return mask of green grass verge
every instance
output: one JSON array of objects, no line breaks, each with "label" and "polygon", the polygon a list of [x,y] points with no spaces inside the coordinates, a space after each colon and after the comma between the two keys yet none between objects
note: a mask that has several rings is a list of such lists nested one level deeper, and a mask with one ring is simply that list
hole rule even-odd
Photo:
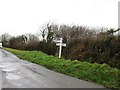
[{"label": "green grass verge", "polygon": [[56,58],[58,57],[50,56],[48,55],[39,51],[26,51],[18,50],[7,48],[4,49],[18,56],[19,58],[27,60],[33,63],[39,64],[47,68],[64,74],[74,77],[88,81],[91,81],[102,85],[107,88],[113,88],[118,89],[119,85],[118,86],[119,80],[119,78],[118,71],[120,74],[120,70],[116,68],[113,68],[105,64],[98,64],[96,63],[92,64],[88,62],[82,62],[75,60],[74,61],[62,59]]}]

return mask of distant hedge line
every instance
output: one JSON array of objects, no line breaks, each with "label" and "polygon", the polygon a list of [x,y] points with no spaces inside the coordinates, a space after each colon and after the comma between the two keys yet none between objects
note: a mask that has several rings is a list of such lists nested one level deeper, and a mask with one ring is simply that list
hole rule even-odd
[{"label": "distant hedge line", "polygon": [[[89,38],[81,39],[77,39],[71,40],[71,41],[67,43],[67,47],[63,48],[62,54],[63,58],[67,59],[76,60],[76,59],[81,61],[85,61],[93,63],[98,63],[102,64],[105,63],[113,67],[115,67],[120,68],[120,36],[117,36],[119,37],[113,35],[104,37],[104,35],[99,36],[98,34],[98,36]],[[41,51],[50,55],[53,55],[58,56],[58,49],[55,44],[54,42],[47,42],[43,41],[39,42],[40,41],[34,41],[33,43],[33,41],[26,44],[22,44],[18,43],[14,45],[13,43],[13,45],[11,44],[10,48],[13,48],[21,50],[21,49],[24,50],[36,50]],[[19,45],[16,47],[14,46]]]},{"label": "distant hedge line", "polygon": [[[63,38],[63,42],[67,44],[67,46],[66,47],[62,49],[62,57],[66,59],[76,60],[76,59],[80,61],[85,61],[93,63],[98,63],[102,64],[104,63],[110,65],[111,67],[115,67],[120,68],[120,35],[116,35],[113,33],[119,30],[118,28],[118,30],[110,29],[110,30],[102,28],[100,30],[102,31],[99,31],[99,29],[90,29],[86,27],[78,26],[72,25],[74,26],[63,25],[59,26],[55,25],[51,25],[49,24],[45,27],[46,28],[42,30],[41,35],[43,39],[44,40],[40,41],[38,40],[38,36],[30,34],[28,35],[23,35],[15,37],[11,37],[8,41],[9,42],[5,41],[4,40],[3,45],[6,47],[23,50],[34,50],[41,51],[50,55],[58,56],[58,47],[56,47],[55,40],[60,38],[61,37]],[[45,40],[45,36],[47,37]],[[47,32],[49,33],[44,33]],[[47,31],[44,31],[45,30]]]}]

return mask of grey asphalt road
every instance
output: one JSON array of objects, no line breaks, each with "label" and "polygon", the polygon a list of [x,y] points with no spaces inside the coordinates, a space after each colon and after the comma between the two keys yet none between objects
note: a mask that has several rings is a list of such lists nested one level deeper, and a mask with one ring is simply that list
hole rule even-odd
[{"label": "grey asphalt road", "polygon": [[103,86],[93,83],[85,81],[75,78],[58,73],[45,68],[39,65],[34,64],[24,60],[22,60],[18,58],[14,55],[4,50],[2,50],[0,49],[0,81],[0,88],[104,88]]}]

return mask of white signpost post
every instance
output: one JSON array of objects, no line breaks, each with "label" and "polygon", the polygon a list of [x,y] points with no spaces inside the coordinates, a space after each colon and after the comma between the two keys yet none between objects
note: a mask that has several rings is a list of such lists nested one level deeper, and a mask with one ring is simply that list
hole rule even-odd
[{"label": "white signpost post", "polygon": [[66,44],[64,43],[62,43],[63,38],[60,38],[60,40],[57,40],[56,46],[59,46],[59,58],[61,58],[61,56],[62,46],[66,47]]},{"label": "white signpost post", "polygon": [[2,43],[0,43],[0,48],[2,48]]}]

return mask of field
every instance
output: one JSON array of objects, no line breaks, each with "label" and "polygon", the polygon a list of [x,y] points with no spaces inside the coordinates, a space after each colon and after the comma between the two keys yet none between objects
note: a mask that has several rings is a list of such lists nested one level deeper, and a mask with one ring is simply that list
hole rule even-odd
[{"label": "field", "polygon": [[38,64],[43,66],[54,71],[62,73],[73,77],[88,81],[97,83],[104,86],[104,87],[109,88],[113,88],[118,89],[119,87],[119,80],[120,82],[119,78],[120,78],[118,74],[119,72],[120,74],[120,70],[116,68],[113,68],[105,64],[101,64],[93,63],[94,64],[87,62],[83,62],[76,60],[71,60],[59,59],[59,58],[54,56],[50,56],[42,52],[38,51],[25,51],[13,49],[7,48],[4,49],[18,56],[19,58],[30,61],[30,62]]}]

